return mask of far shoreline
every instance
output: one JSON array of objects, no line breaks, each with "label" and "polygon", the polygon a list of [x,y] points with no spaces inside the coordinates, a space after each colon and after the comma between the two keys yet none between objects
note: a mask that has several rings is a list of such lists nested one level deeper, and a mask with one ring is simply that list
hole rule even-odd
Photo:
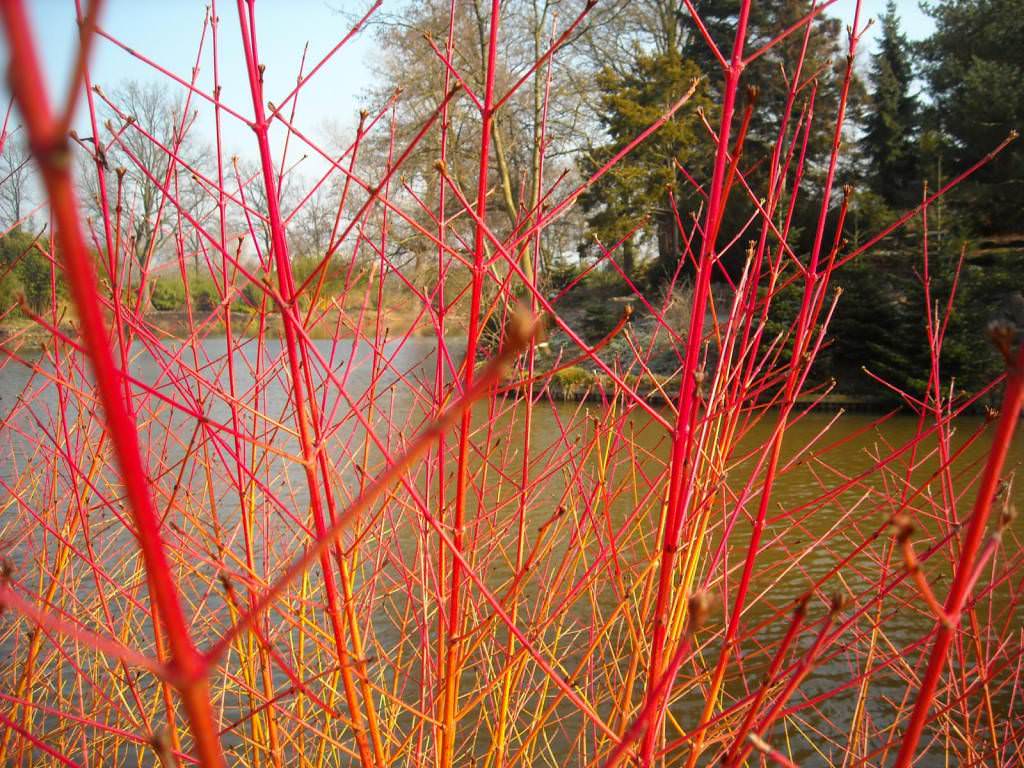
[{"label": "far shoreline", "polygon": [[[553,401],[599,404],[604,398],[601,392],[609,392],[616,386],[605,375],[577,366],[555,371],[544,385]],[[840,392],[824,395],[818,394],[800,395],[793,404],[799,410],[813,406],[816,412],[886,413],[893,410],[909,410],[897,400]],[[22,357],[50,341],[53,336],[51,330],[30,322],[0,325],[0,350],[10,353],[6,357]],[[678,398],[678,381],[671,377],[658,381],[629,377],[627,384],[640,393],[649,404],[670,405]],[[188,313],[180,311],[166,311],[152,310],[146,314],[146,321],[169,338],[184,341],[189,337]],[[436,338],[432,328],[426,324],[410,328],[410,322],[401,323],[401,313],[385,312],[381,319],[391,341],[408,336],[421,339]],[[330,323],[322,320],[309,331],[313,340],[350,340],[356,336],[354,329],[339,321],[336,312]],[[245,312],[236,312],[232,314],[234,332],[242,337],[257,338],[251,331],[255,316]],[[280,317],[269,318],[264,333],[267,338],[278,340],[283,337]],[[223,322],[219,319],[209,323],[204,340],[226,338]],[[73,323],[63,322],[60,331],[74,339],[77,333]],[[753,406],[771,409],[778,408],[782,403],[768,399]],[[363,317],[364,329],[376,324],[376,313],[368,313]],[[984,406],[980,404],[966,411],[972,415],[984,414]],[[514,381],[508,381],[508,392],[521,391]]]}]

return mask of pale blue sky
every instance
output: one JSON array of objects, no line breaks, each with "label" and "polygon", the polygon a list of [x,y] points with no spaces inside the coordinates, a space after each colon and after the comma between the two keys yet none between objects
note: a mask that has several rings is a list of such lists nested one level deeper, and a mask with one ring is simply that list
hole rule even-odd
[{"label": "pale blue sky", "polygon": [[[368,0],[261,0],[255,5],[261,59],[266,63],[265,86],[267,100],[278,102],[293,88],[304,44],[309,43],[307,67],[312,66],[350,30],[350,18],[368,6]],[[188,80],[194,62],[207,0],[107,0],[100,25],[114,37]],[[372,30],[364,31],[337,54],[302,91],[295,124],[326,147],[333,135],[351,133],[359,107],[359,97],[373,82],[368,63],[375,54]],[[63,93],[77,39],[73,0],[33,0],[28,3],[53,93]],[[219,35],[223,102],[247,116],[251,113],[236,6],[231,0],[222,0],[217,4],[221,21]],[[111,92],[123,79],[168,80],[107,40],[99,39],[92,60],[93,81]],[[252,157],[254,146],[251,131],[229,116],[224,118],[225,153]],[[914,0],[898,2],[906,33],[912,38],[923,37],[930,29],[930,22]],[[205,102],[194,102],[202,114],[197,129],[206,141],[213,142],[212,111]],[[212,90],[211,45],[208,37],[201,65],[200,88]],[[851,22],[855,0],[840,0],[828,13]],[[863,0],[863,17],[877,16],[884,8],[884,0]],[[385,0],[383,11],[393,10],[409,0]],[[309,161],[310,172],[321,165]],[[83,113],[76,123],[83,128]]]},{"label": "pale blue sky", "polygon": [[[351,30],[350,15],[368,7],[366,0],[264,0],[255,4],[260,58],[266,64],[265,85],[266,100],[278,102],[294,88],[304,46],[308,41],[307,71]],[[100,24],[107,33],[188,81],[195,61],[208,0],[107,0]],[[371,53],[373,34],[365,30],[341,49],[300,92],[295,124],[319,142],[328,145],[333,125],[343,128],[355,126],[359,94],[371,84],[366,62]],[[29,5],[38,43],[44,53],[51,94],[63,94],[77,40],[74,0],[32,0]],[[247,117],[253,113],[244,63],[236,2],[221,0],[216,4],[220,20],[218,40],[223,103]],[[125,79],[160,81],[184,96],[186,90],[109,41],[98,38],[91,63],[92,80],[110,93]],[[255,151],[252,131],[233,118],[223,115],[225,153],[252,157]],[[207,33],[197,86],[209,93],[213,86],[211,38]],[[193,99],[193,106],[199,109],[201,119],[196,129],[208,143],[213,141],[213,114],[208,102]],[[87,114],[83,103],[75,123],[88,134]],[[4,83],[3,100],[8,100]]]}]

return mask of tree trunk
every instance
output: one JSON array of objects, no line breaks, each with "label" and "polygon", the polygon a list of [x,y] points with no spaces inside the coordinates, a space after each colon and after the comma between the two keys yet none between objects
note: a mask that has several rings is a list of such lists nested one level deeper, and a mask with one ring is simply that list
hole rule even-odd
[{"label": "tree trunk", "polygon": [[621,247],[622,257],[622,267],[625,275],[631,282],[633,278],[635,259],[635,244],[631,237],[623,242]]},{"label": "tree trunk", "polygon": [[679,230],[673,211],[669,209],[663,209],[657,213],[658,259],[660,268],[666,278],[671,278],[674,274],[681,258],[682,247]]}]

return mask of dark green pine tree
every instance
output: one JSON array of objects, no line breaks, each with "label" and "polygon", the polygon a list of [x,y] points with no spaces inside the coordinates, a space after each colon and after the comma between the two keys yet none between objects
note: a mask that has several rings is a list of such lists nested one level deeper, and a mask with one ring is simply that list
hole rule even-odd
[{"label": "dark green pine tree", "polygon": [[[984,158],[1014,129],[1024,128],[1024,9],[1021,0],[936,0],[925,5],[936,26],[933,34],[920,44],[923,70],[929,84],[933,102],[929,111],[934,127],[945,137],[945,151],[940,174],[936,168],[928,169],[931,176],[941,176],[943,180]],[[1024,203],[1024,142],[1017,140],[955,190],[949,199],[959,220],[969,224],[974,231],[985,234],[1020,234],[1024,229],[1020,216]]]},{"label": "dark green pine tree", "polygon": [[[697,106],[705,101],[698,93],[663,126],[633,150],[581,196],[591,235],[609,247],[635,229],[658,242],[659,271],[671,275],[678,263],[681,247],[675,214],[670,208],[668,190],[678,188],[680,182],[676,162],[685,162],[696,146],[695,130]],[[699,72],[696,65],[673,54],[638,54],[628,71],[621,75],[608,68],[597,76],[600,91],[601,117],[607,141],[591,149],[582,164],[584,174],[589,175],[601,167],[638,135],[660,118],[671,105],[690,89]],[[638,238],[634,237],[623,243],[620,253],[624,271],[632,273]]]},{"label": "dark green pine tree", "polygon": [[[981,160],[1013,130],[1024,127],[1024,4],[1019,0],[936,0],[925,5],[936,26],[932,35],[920,44],[922,67],[931,91],[930,126],[941,138],[938,156],[927,174],[940,182]],[[973,391],[1006,366],[986,338],[985,328],[999,308],[1020,295],[1024,270],[1024,251],[1019,244],[1024,228],[1020,213],[1024,207],[1024,147],[1019,139],[952,191],[946,200],[946,228],[988,236],[985,243],[969,243],[943,353],[945,375],[956,378],[958,388]],[[947,295],[953,272],[951,265],[944,270],[932,270],[940,280],[934,293]],[[955,263],[958,249],[950,242],[947,264]]]},{"label": "dark green pine tree", "polygon": [[[772,47],[743,70],[741,85],[757,95],[741,163],[753,192],[760,197],[767,196],[770,158],[778,135],[791,80],[800,69],[799,87],[784,142],[791,141],[799,113],[815,90],[814,113],[803,183],[803,193],[798,201],[791,232],[796,250],[808,250],[820,208],[820,184],[829,159],[845,71],[847,43],[840,20],[818,13],[813,23],[805,52],[803,31],[796,32]],[[812,13],[816,5],[810,0],[781,0],[752,4],[745,49],[748,56]],[[737,28],[740,0],[698,0],[693,4],[724,56],[730,53]],[[724,74],[686,12],[685,16],[692,30],[683,47],[684,56],[694,59],[707,75],[712,100],[718,104]],[[730,196],[721,231],[737,232],[756,210],[748,194],[739,191]],[[851,85],[846,116],[847,124],[853,121],[863,94],[863,84],[855,77]],[[722,257],[725,268],[736,276],[741,270],[745,255],[742,248]],[[709,178],[710,164],[703,168],[690,168],[695,178]],[[739,103],[734,128],[738,127],[746,102]],[[701,203],[695,194],[688,201],[694,209]],[[704,155],[711,159],[714,153],[708,149]]]},{"label": "dark green pine tree", "polygon": [[917,398],[923,394],[927,385],[929,358],[921,285],[914,272],[914,253],[902,243],[892,243],[889,249],[873,249],[845,265],[838,273],[836,281],[843,291],[830,328],[833,343],[828,352],[827,366],[836,378],[840,391],[868,395],[894,401],[901,399],[899,394],[874,380],[864,369],[896,389]]},{"label": "dark green pine tree", "polygon": [[871,61],[870,77],[873,89],[870,95],[871,105],[867,115],[863,142],[870,165],[867,178],[872,188],[891,208],[902,209],[911,207],[919,202],[921,196],[916,138],[918,131],[918,103],[911,90],[913,76],[909,44],[900,29],[895,2],[889,0],[881,22],[879,46]]},{"label": "dark green pine tree", "polygon": [[[705,182],[710,178],[716,148],[706,130],[690,118],[695,112],[688,106],[684,118],[675,120],[583,198],[591,231],[604,241],[615,240],[649,217],[644,233],[657,241],[661,275],[671,275],[679,261],[682,247],[676,219],[686,222],[705,205],[701,194],[675,170],[675,160],[682,164],[692,178]],[[703,74],[702,97],[691,104],[701,102],[710,125],[717,126],[724,74],[684,5],[663,2],[661,16],[674,15],[678,24],[663,23],[666,33],[655,41],[656,52],[637,53],[629,67],[605,71],[599,84],[602,92],[600,117],[612,141],[592,152],[583,170],[592,170],[658,117],[673,95],[688,88],[691,74]],[[815,112],[804,182],[807,188],[797,207],[793,233],[812,232],[821,201],[813,193],[828,160],[845,65],[841,23],[836,19],[817,15],[803,62],[794,111],[798,113],[816,89]],[[741,162],[747,182],[759,199],[767,193],[768,163],[778,132],[789,79],[795,75],[803,46],[803,34],[792,34],[744,69],[741,86],[742,97],[735,113],[733,140],[747,105],[754,104]],[[745,51],[750,55],[814,10],[813,0],[780,0],[774,3],[755,3],[751,9]],[[695,0],[694,5],[719,49],[728,57],[736,35],[740,0]],[[720,231],[736,233],[755,211],[750,197],[741,187],[730,196]],[[721,255],[719,266],[738,277],[745,259],[745,249],[741,246]],[[636,243],[623,246],[623,263],[630,264]],[[669,207],[665,187],[674,189],[678,214]],[[793,115],[784,142],[791,141],[796,119]],[[861,85],[855,81],[850,100],[859,98]]]},{"label": "dark green pine tree", "polygon": [[[767,171],[760,171],[776,140],[789,89],[789,80],[797,71],[801,54],[804,53],[800,79],[801,88],[797,96],[794,110],[797,114],[810,95],[812,84],[816,85],[815,116],[808,155],[811,166],[823,166],[828,159],[844,73],[846,45],[840,20],[820,14],[815,17],[806,51],[803,50],[804,33],[797,32],[778,42],[744,69],[741,82],[742,87],[756,89],[758,96],[745,152],[753,169],[753,180],[758,181]],[[809,0],[778,0],[771,3],[754,3],[750,13],[745,51],[748,56],[777,37],[779,33],[804,19],[814,10],[815,4]],[[728,56],[734,42],[740,7],[740,0],[696,0],[694,6],[723,55]],[[695,61],[708,77],[710,93],[716,102],[720,100],[720,88],[724,80],[720,67],[686,12],[685,16],[691,28],[682,48],[682,55]],[[852,101],[860,98],[861,85],[856,80],[850,92]],[[797,119],[794,114],[789,121],[791,132]]]},{"label": "dark green pine tree", "polygon": [[[1013,308],[1021,306],[1022,277],[1022,256],[1019,248],[992,247],[983,254],[976,254],[962,266],[942,353],[943,376],[955,380],[958,390],[975,392],[1005,370],[1006,363],[988,337],[987,328],[996,319],[1009,319],[1022,328]],[[933,292],[944,307],[953,283],[957,253],[948,253],[945,268],[939,265]]]}]

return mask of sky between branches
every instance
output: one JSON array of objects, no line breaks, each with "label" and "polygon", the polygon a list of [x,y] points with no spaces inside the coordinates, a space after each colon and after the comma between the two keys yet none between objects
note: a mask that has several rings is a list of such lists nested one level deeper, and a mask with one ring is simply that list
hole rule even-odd
[{"label": "sky between branches", "polygon": [[[367,7],[367,0],[261,0],[255,4],[260,59],[266,63],[265,93],[269,101],[278,102],[294,88],[304,47],[308,41],[307,72],[351,29],[351,19]],[[111,35],[187,81],[190,77],[209,0],[106,0],[100,26]],[[295,122],[305,134],[327,149],[354,133],[361,97],[373,83],[373,61],[376,54],[373,29],[368,29],[349,42],[301,91]],[[77,39],[74,0],[32,0],[27,3],[42,52],[51,95],[65,93]],[[235,2],[220,0],[216,8],[221,19],[219,38],[223,102],[246,116],[252,112]],[[91,60],[92,81],[110,94],[125,80],[170,82],[166,77],[107,40],[98,39]],[[251,159],[256,151],[250,128],[225,115],[222,134],[225,154]],[[915,0],[897,2],[904,29],[910,39],[923,38],[933,27]],[[212,145],[214,138],[212,110],[206,102],[194,101],[201,114],[193,131],[201,141]],[[208,37],[198,86],[208,92],[212,90],[212,69]],[[839,0],[828,12],[848,24],[852,22],[855,0]],[[884,10],[885,0],[863,0],[862,19],[877,18]],[[91,134],[83,101],[74,124],[81,135]],[[300,169],[305,173],[322,173],[326,166],[310,157]],[[869,30],[861,52],[873,49],[877,23]],[[395,11],[410,0],[385,0],[382,11]],[[4,109],[10,98],[5,77],[0,89]],[[280,141],[284,130],[277,126],[273,137]],[[6,62],[6,46],[0,43],[0,54]]]}]

